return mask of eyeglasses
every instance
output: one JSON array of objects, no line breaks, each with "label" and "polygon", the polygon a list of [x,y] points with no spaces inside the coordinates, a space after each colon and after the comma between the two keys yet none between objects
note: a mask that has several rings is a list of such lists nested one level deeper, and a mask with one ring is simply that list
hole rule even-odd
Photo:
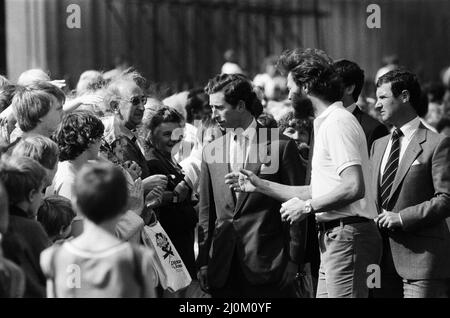
[{"label": "eyeglasses", "polygon": [[119,98],[119,99],[128,101],[129,102],[134,106],[136,106],[140,104],[145,105],[147,101],[147,96],[143,95],[141,96],[134,96],[129,99],[130,100],[124,99]]}]

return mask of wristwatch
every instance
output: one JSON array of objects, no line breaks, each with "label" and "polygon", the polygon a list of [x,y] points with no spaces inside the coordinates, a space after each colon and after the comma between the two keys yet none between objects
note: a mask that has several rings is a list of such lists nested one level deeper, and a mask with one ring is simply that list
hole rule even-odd
[{"label": "wristwatch", "polygon": [[305,213],[307,213],[308,214],[313,212],[313,209],[311,205],[311,200],[309,199],[310,200],[306,200],[305,203],[304,209]]},{"label": "wristwatch", "polygon": [[178,203],[179,199],[178,194],[177,192],[173,191],[173,198],[172,202],[174,203]]}]

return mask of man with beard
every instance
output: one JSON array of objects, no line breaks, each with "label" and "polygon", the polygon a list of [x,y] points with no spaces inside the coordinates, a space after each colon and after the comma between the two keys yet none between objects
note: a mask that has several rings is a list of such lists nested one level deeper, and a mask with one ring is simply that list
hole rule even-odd
[{"label": "man with beard", "polygon": [[291,95],[298,93],[305,95],[311,100],[315,115],[314,126],[315,143],[312,164],[311,186],[286,186],[267,180],[263,180],[250,171],[242,170],[239,178],[230,178],[226,181],[236,189],[250,192],[255,191],[285,201],[280,211],[282,218],[293,223],[298,222],[314,212],[318,223],[320,255],[321,259],[317,297],[368,297],[367,270],[369,265],[379,263],[381,254],[381,238],[376,225],[373,220],[377,215],[373,194],[370,187],[370,168],[366,142],[363,131],[356,118],[344,108],[341,101],[343,90],[341,78],[336,72],[329,57],[322,51],[314,49],[303,50],[286,51],[280,58],[280,65],[288,74],[288,87]]}]

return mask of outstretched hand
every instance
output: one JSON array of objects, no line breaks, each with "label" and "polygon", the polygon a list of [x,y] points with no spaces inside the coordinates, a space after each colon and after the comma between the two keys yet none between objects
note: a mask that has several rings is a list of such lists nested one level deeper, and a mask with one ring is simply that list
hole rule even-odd
[{"label": "outstretched hand", "polygon": [[225,183],[229,185],[230,189],[232,189],[237,192],[257,192],[259,188],[260,182],[261,184],[261,179],[252,172],[248,170],[242,169],[238,172],[233,172],[225,175]]}]

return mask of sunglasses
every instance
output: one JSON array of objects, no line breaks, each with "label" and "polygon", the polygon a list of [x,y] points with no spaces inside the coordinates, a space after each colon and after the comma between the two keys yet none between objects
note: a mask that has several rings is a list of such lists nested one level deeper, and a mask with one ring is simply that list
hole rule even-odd
[{"label": "sunglasses", "polygon": [[147,96],[143,95],[141,96],[134,96],[129,99],[130,100],[123,99],[121,100],[125,100],[130,102],[133,106],[138,106],[136,105],[142,104],[142,105],[146,104],[147,100]]}]

